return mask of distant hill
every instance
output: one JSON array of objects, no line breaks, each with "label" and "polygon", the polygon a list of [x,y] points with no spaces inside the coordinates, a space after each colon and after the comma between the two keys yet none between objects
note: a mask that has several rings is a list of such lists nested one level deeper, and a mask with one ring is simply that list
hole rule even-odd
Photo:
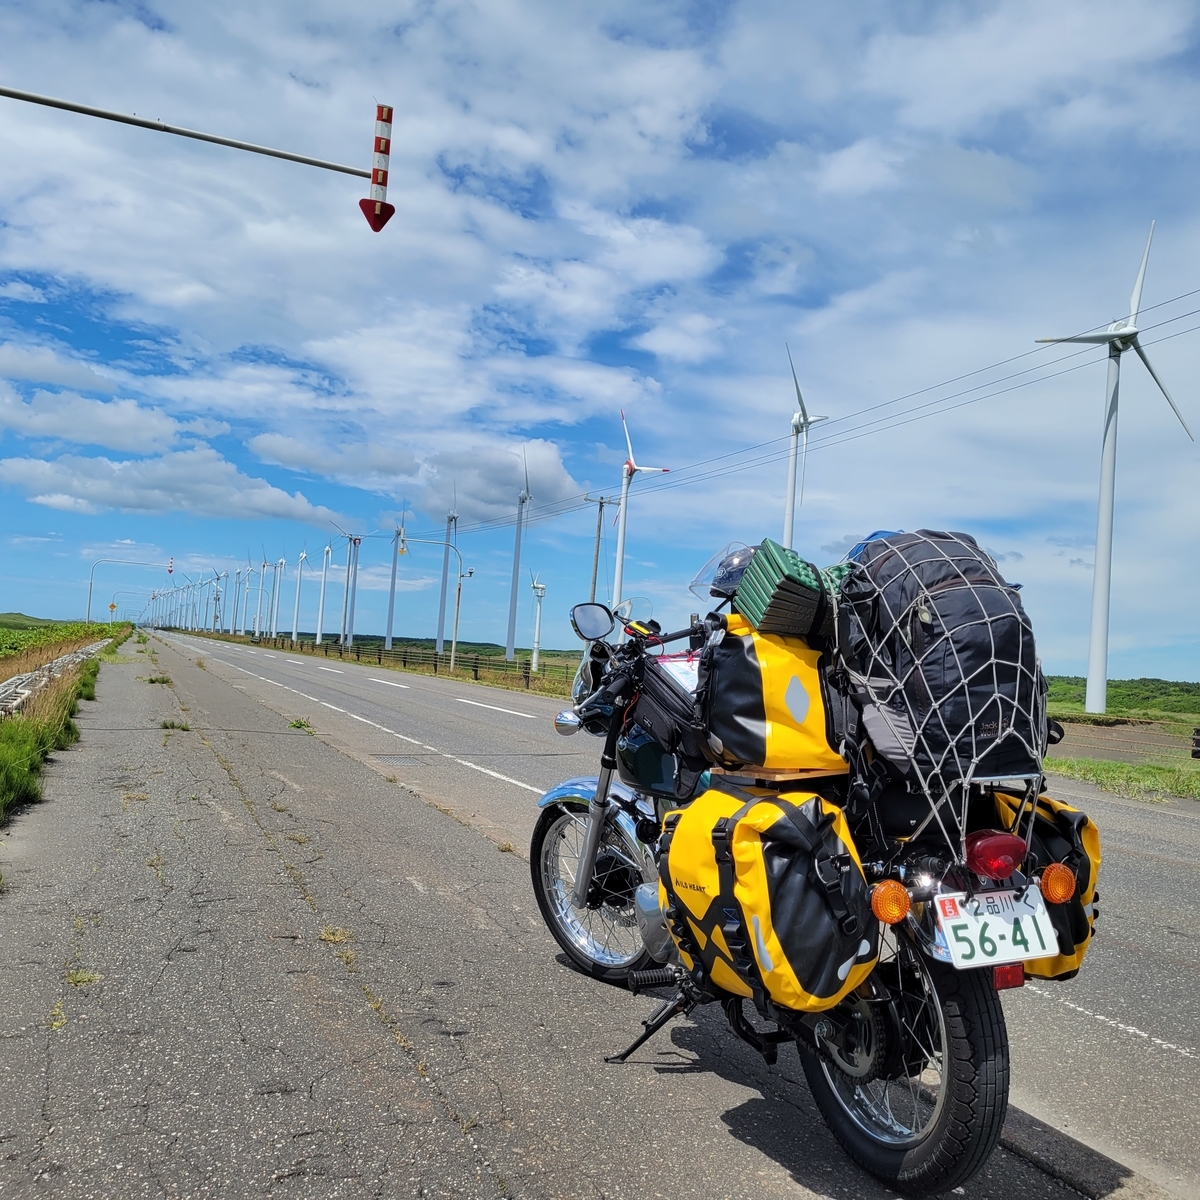
[{"label": "distant hill", "polygon": [[59,620],[38,618],[19,613],[8,612],[10,613],[0,613],[0,628],[19,629],[30,629],[64,623]]}]

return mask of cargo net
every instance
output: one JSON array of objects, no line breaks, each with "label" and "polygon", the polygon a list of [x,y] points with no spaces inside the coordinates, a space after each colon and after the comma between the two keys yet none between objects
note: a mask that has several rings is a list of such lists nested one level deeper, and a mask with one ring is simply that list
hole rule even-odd
[{"label": "cargo net", "polygon": [[1022,778],[1029,789],[1040,787],[1046,734],[1045,689],[1030,623],[1016,591],[1004,581],[991,558],[966,534],[923,532],[890,536],[867,543],[841,589],[840,651],[863,716],[863,725],[876,751],[926,794],[934,809],[959,785],[964,806],[971,783]]}]

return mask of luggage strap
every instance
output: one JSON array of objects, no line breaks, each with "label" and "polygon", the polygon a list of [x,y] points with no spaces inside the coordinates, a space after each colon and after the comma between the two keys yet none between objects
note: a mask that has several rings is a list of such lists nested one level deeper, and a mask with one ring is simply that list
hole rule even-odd
[{"label": "luggage strap", "polygon": [[[851,861],[848,855],[831,856],[824,852],[823,835],[833,823],[833,814],[825,814],[814,828],[796,805],[778,796],[771,796],[768,801],[783,810],[799,841],[811,858],[810,877],[821,887],[828,906],[843,933],[849,937],[857,936],[861,927],[858,918],[849,908],[845,891]],[[727,847],[735,824],[761,799],[723,780],[714,787],[747,802],[736,814],[717,823],[717,829],[724,823],[728,829],[722,834]],[[714,829],[713,839],[719,864],[722,858],[717,844],[717,833]]]}]

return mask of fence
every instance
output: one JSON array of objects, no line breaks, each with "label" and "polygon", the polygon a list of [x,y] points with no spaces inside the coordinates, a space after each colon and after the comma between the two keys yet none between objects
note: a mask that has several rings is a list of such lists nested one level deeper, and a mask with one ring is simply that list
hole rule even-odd
[{"label": "fence", "polygon": [[450,670],[448,653],[439,654],[432,648],[400,644],[389,650],[370,642],[344,646],[334,641],[324,641],[318,646],[314,641],[302,639],[293,645],[289,636],[256,638],[245,636],[193,631],[196,635],[219,641],[256,645],[300,655],[372,664],[393,669],[463,680],[471,680],[549,695],[569,696],[577,665],[576,659],[541,659],[537,673],[531,671],[531,659],[523,658],[510,662],[497,655],[458,653],[454,672]]}]

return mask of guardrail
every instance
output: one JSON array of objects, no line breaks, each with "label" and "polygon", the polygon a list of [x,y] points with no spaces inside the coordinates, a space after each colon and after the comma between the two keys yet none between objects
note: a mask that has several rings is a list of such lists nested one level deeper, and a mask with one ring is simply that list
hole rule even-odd
[{"label": "guardrail", "polygon": [[543,658],[536,673],[532,671],[531,659],[527,657],[510,662],[499,656],[458,652],[454,671],[450,672],[448,652],[439,655],[431,648],[403,645],[387,650],[380,644],[364,643],[344,646],[335,641],[322,642],[319,646],[311,639],[292,644],[290,636],[255,638],[249,635],[215,634],[209,631],[190,631],[195,635],[216,641],[267,647],[279,651],[320,658],[352,661],[412,672],[488,683],[550,695],[569,697],[578,661]]}]

